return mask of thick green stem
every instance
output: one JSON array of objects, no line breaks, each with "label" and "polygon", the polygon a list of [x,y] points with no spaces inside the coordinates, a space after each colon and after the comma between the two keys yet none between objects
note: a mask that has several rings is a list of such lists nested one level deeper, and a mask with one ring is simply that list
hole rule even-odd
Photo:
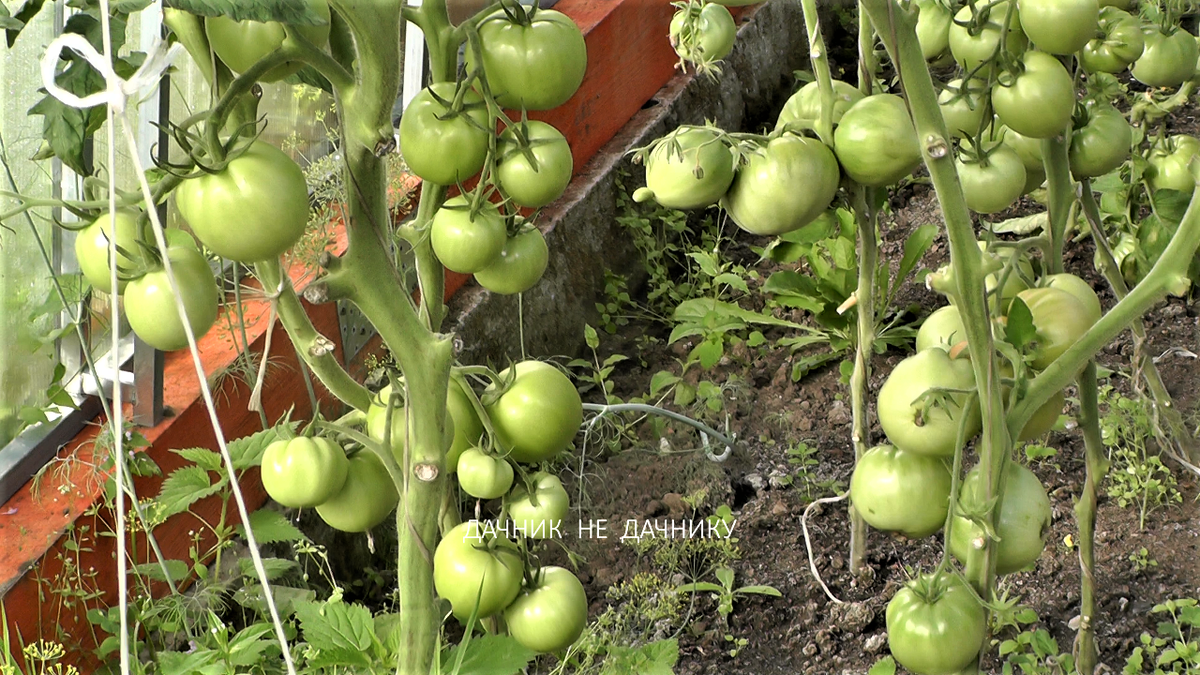
[{"label": "thick green stem", "polygon": [[[875,303],[875,284],[878,249],[876,229],[877,213],[873,207],[874,189],[858,186],[854,193],[855,210],[858,220],[859,269],[856,295],[857,333],[854,368],[851,378],[852,437],[856,464],[870,448],[871,444],[867,385],[870,377],[870,362],[873,354],[876,334]],[[850,570],[855,573],[865,568],[865,556],[868,531],[866,523],[858,512],[851,505]]]},{"label": "thick green stem", "polygon": [[1097,661],[1094,626],[1095,610],[1095,575],[1094,542],[1098,486],[1107,472],[1107,464],[1104,454],[1099,424],[1097,371],[1095,361],[1090,361],[1078,380],[1080,397],[1080,420],[1085,443],[1085,481],[1080,498],[1075,507],[1079,538],[1078,542],[1081,571],[1081,602],[1077,644],[1077,668],[1080,675],[1094,675]]},{"label": "thick green stem", "polygon": [[1048,184],[1048,207],[1050,246],[1049,254],[1043,258],[1047,274],[1055,274],[1063,272],[1063,251],[1071,208],[1074,201],[1074,192],[1069,166],[1067,143],[1062,136],[1042,140],[1042,149]]},{"label": "thick green stem", "polygon": [[821,33],[819,17],[816,0],[801,0],[802,9],[808,38],[810,62],[813,68],[819,88],[821,101],[821,115],[816,124],[816,131],[820,139],[828,146],[833,147],[833,112],[834,94],[826,47]]},{"label": "thick green stem", "polygon": [[[867,11],[897,69],[911,112],[924,158],[945,220],[956,280],[957,306],[963,319],[980,398],[983,429],[977,448],[987,490],[984,499],[999,495],[1001,469],[1011,448],[1011,437],[1005,424],[1000,375],[993,345],[982,264],[972,224],[950,150],[949,137],[937,100],[937,93],[916,37],[914,12],[902,10],[893,0],[862,0],[862,5]],[[970,579],[982,597],[990,598],[994,575],[994,543],[989,541],[982,553],[982,561]]]},{"label": "thick green stem", "polygon": [[[1200,449],[1189,432],[1181,414],[1175,405],[1153,360],[1143,354],[1134,364],[1136,371],[1145,381],[1160,416],[1165,422],[1173,441],[1180,446],[1184,456],[1189,462],[1200,463]],[[1117,299],[1121,300],[1128,294],[1129,290],[1107,241],[1100,212],[1091,189],[1090,182],[1085,179],[1082,186],[1081,199],[1084,214],[1089,223],[1099,262],[1099,270],[1105,278]],[[1144,343],[1148,336],[1140,316],[1129,325],[1136,345]]]},{"label": "thick green stem", "polygon": [[875,53],[875,33],[867,12],[863,10],[860,3],[859,9],[858,32],[858,56],[859,60],[858,77],[858,89],[867,96],[873,94],[874,78],[879,66]]}]

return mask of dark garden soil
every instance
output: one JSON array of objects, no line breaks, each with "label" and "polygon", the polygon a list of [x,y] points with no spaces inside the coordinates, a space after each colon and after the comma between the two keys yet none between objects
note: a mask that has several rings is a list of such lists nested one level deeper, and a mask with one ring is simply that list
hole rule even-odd
[{"label": "dark garden soil", "polygon": [[[606,598],[607,590],[642,573],[665,574],[651,547],[642,553],[621,538],[626,520],[667,522],[701,518],[728,504],[738,519],[733,535],[741,557],[733,563],[736,587],[759,583],[777,588],[783,597],[751,595],[737,599],[727,628],[721,625],[715,602],[701,593],[686,627],[674,624],[659,631],[660,636],[678,633],[681,651],[676,673],[764,674],[775,673],[864,673],[886,650],[884,611],[887,601],[907,578],[906,568],[935,567],[942,549],[941,534],[918,541],[872,530],[868,542],[869,573],[856,579],[847,566],[849,524],[845,502],[820,506],[809,521],[813,551],[820,575],[843,604],[831,603],[810,572],[800,519],[812,496],[828,496],[848,485],[853,461],[848,388],[840,382],[836,363],[792,382],[790,350],[771,347],[781,332],[767,332],[768,344],[754,349],[734,348],[711,370],[691,369],[685,377],[733,384],[725,394],[725,411],[709,420],[736,433],[741,442],[726,463],[707,460],[695,433],[671,427],[664,442],[642,423],[619,451],[605,453],[595,442],[588,447],[583,519],[608,519],[608,539],[567,537],[566,547],[586,560],[580,569],[596,614],[617,601]],[[1136,507],[1121,507],[1101,489],[1097,529],[1098,643],[1103,664],[1119,673],[1142,632],[1153,631],[1159,618],[1149,613],[1156,602],[1200,595],[1200,527],[1196,479],[1176,463],[1163,459],[1177,479],[1183,502],[1151,512],[1142,531]],[[1030,465],[1047,488],[1054,509],[1053,530],[1036,569],[1004,577],[1002,587],[1034,610],[1063,652],[1071,652],[1080,597],[1078,549],[1071,546],[1076,529],[1073,507],[1084,480],[1083,444],[1079,432],[1053,432],[1042,442],[1057,450],[1057,456]],[[612,372],[617,398],[645,395],[652,375],[661,369],[678,373],[691,344],[667,345],[668,326],[636,320],[612,336],[602,335],[600,358],[619,353],[630,357]],[[1172,298],[1154,308],[1145,320],[1149,338],[1148,353],[1158,356],[1177,346],[1199,352],[1198,302]],[[883,260],[898,261],[905,238],[915,225],[941,222],[932,188],[917,184],[896,194],[883,228]],[[1180,410],[1189,411],[1189,428],[1196,429],[1200,387],[1200,360],[1169,353],[1157,365]],[[1091,281],[1106,308],[1115,300],[1093,268],[1090,240],[1068,246],[1067,269]],[[945,303],[941,296],[910,282],[899,295],[898,307],[914,306],[921,316]],[[774,263],[761,264],[749,247],[768,243],[739,233],[722,254],[768,274]],[[1127,331],[1099,355],[1100,364],[1120,373],[1130,372],[1131,338]],[[892,350],[874,358],[870,401],[892,366],[907,354]],[[801,443],[817,448],[808,476],[788,462],[787,449]],[[922,263],[931,270],[947,260],[947,244],[943,233]],[[1139,569],[1129,557],[1142,548],[1158,564]],[[734,658],[725,633],[749,641]],[[1196,126],[1190,112],[1170,120],[1176,129]],[[706,490],[707,496],[695,511],[682,498]],[[1108,382],[1130,394],[1129,380],[1116,374]],[[763,296],[753,294],[742,306],[761,309]],[[805,315],[797,311],[777,315],[804,323]],[[876,421],[871,428],[874,443],[885,441]],[[1001,672],[993,649],[987,672]],[[693,580],[676,572],[671,586]],[[1032,212],[1035,205],[1025,202],[1016,208]]]}]

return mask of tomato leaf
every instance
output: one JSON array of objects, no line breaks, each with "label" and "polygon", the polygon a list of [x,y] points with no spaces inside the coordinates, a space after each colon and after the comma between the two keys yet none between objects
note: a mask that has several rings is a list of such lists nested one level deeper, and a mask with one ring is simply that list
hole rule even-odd
[{"label": "tomato leaf", "polygon": [[455,645],[442,656],[442,672],[449,675],[458,659],[460,651],[464,651],[461,668],[457,670],[457,675],[514,675],[520,672],[533,660],[535,653],[521,645],[512,637],[492,634],[472,638],[466,645]]},{"label": "tomato leaf", "polygon": [[1023,350],[1036,339],[1037,335],[1033,322],[1032,315],[1028,307],[1020,297],[1015,297],[1010,306],[1005,332],[1005,341],[1012,345],[1019,350]]},{"label": "tomato leaf", "polygon": [[[258,545],[280,542],[305,541],[307,537],[286,518],[282,513],[268,509],[260,509],[250,514],[250,526]],[[239,524],[238,532],[241,536],[245,536],[243,527]]]},{"label": "tomato leaf", "polygon": [[[13,15],[9,15],[8,10],[4,10],[4,16],[11,16],[10,20],[3,26],[6,32],[7,43],[9,48],[13,46],[20,32],[41,10],[46,0],[25,0]],[[10,26],[14,22],[20,24]]]},{"label": "tomato leaf", "polygon": [[237,21],[248,20],[262,22],[276,21],[294,25],[323,25],[328,22],[311,7],[311,3],[304,0],[165,0],[164,7],[183,10],[193,14],[209,17],[226,16]]}]

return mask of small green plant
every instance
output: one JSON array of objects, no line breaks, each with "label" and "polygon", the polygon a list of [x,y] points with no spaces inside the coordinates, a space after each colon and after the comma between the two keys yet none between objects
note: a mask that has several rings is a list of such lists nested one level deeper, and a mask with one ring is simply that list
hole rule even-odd
[{"label": "small green plant", "polygon": [[628,292],[627,279],[606,269],[605,278],[604,301],[596,303],[596,308],[600,316],[600,328],[609,334],[615,334],[619,328],[628,325],[634,303]]},{"label": "small green plant", "polygon": [[1144,571],[1151,567],[1157,567],[1159,562],[1150,556],[1147,547],[1140,547],[1129,555],[1128,559],[1133,565],[1134,570],[1139,572]]},{"label": "small green plant", "polygon": [[1061,652],[1057,642],[1045,628],[1034,626],[1040,620],[1036,613],[1027,607],[1014,605],[1006,612],[1002,612],[993,621],[996,633],[1000,634],[1002,628],[1008,628],[1009,637],[992,640],[992,645],[997,648],[998,657],[1003,660],[1002,675],[1071,675],[1076,672],[1074,659],[1070,652]]},{"label": "small green plant", "polygon": [[786,485],[793,485],[803,492],[807,501],[827,493],[836,494],[844,490],[844,485],[836,479],[820,479],[814,472],[814,468],[821,464],[817,458],[818,448],[800,440],[789,446],[786,452],[789,465],[793,467],[794,473],[783,478],[782,482]]},{"label": "small green plant", "polygon": [[1146,442],[1154,437],[1154,424],[1147,399],[1124,397],[1108,385],[1100,389],[1100,402],[1107,409],[1100,422],[1102,440],[1107,449],[1112,468],[1108,475],[1111,481],[1106,493],[1123,507],[1135,505],[1139,508],[1139,526],[1144,531],[1146,515],[1159,508],[1182,501],[1174,475],[1163,463],[1159,454],[1150,452]]},{"label": "small green plant", "polygon": [[1032,465],[1039,464],[1037,465],[1046,464],[1060,470],[1060,466],[1056,462],[1050,461],[1058,456],[1058,451],[1054,448],[1048,446],[1037,444],[1025,444],[1023,451],[1028,464]]},{"label": "small green plant", "polygon": [[1140,645],[1130,654],[1122,671],[1123,675],[1164,675],[1176,673],[1200,673],[1200,610],[1196,599],[1172,599],[1155,606],[1150,613],[1157,615],[1169,615],[1169,621],[1159,621],[1155,637],[1145,632],[1140,637]]},{"label": "small green plant", "polygon": [[[718,567],[714,573],[718,583],[704,582],[692,582],[679,587],[680,592],[709,592],[717,603],[717,608],[722,626],[729,630],[729,617],[732,613],[735,599],[754,594],[781,598],[781,592],[769,585],[750,585],[734,588],[734,571],[728,567]],[[727,632],[724,637],[732,646],[729,652],[729,657],[736,657],[739,652],[749,642],[743,638],[738,638]]]}]

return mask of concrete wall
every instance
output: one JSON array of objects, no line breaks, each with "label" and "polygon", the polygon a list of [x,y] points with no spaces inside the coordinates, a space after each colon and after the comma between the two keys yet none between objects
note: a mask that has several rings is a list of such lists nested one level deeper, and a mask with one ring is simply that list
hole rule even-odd
[{"label": "concrete wall", "polygon": [[[536,355],[574,355],[582,344],[584,324],[597,318],[595,303],[603,297],[605,269],[636,277],[641,269],[637,251],[616,220],[616,173],[622,166],[634,172],[635,186],[643,184],[640,167],[634,167],[625,154],[631,149],[641,147],[682,124],[703,124],[707,119],[730,131],[755,130],[774,123],[772,117],[795,87],[794,71],[806,67],[806,39],[799,0],[773,0],[755,9],[739,28],[737,43],[717,81],[682,73],[673,78],[587,165],[560,200],[543,211],[540,221],[550,249],[550,262],[543,280],[523,296],[526,351]],[[461,362],[503,364],[506,359],[520,357],[517,296],[498,296],[474,285],[460,290],[452,300],[446,328],[461,337]]]}]

